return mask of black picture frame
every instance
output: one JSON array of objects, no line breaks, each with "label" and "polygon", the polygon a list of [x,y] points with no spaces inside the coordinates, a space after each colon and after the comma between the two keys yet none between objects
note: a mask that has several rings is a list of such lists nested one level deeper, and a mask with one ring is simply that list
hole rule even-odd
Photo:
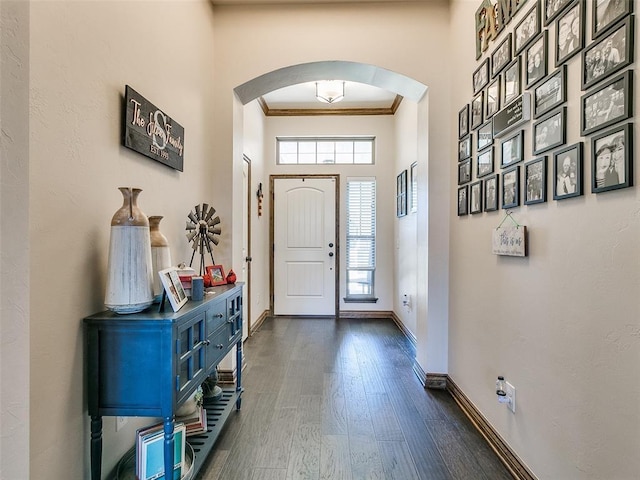
[{"label": "black picture frame", "polygon": [[486,148],[478,153],[476,159],[476,177],[479,178],[486,176],[494,172],[494,149],[491,145],[491,147]]},{"label": "black picture frame", "polygon": [[410,201],[410,209],[411,213],[417,212],[418,204],[417,200],[418,196],[418,190],[417,167],[417,161],[411,164],[410,169],[410,193],[409,197]]},{"label": "black picture frame", "polygon": [[521,168],[517,165],[502,172],[502,208],[505,209],[511,208],[519,206],[520,176],[519,172]]},{"label": "black picture frame", "polygon": [[533,6],[516,26],[514,30],[514,52],[516,56],[523,51],[537,36],[541,32],[540,11],[540,1],[536,0]]},{"label": "black picture frame", "polygon": [[487,177],[484,181],[484,186],[483,190],[484,194],[484,212],[498,211],[499,186],[499,174],[494,174],[493,176]]},{"label": "black picture frame", "polygon": [[402,217],[407,215],[407,171],[405,168],[397,177],[397,193],[396,197],[397,207],[397,217]]},{"label": "black picture frame", "polygon": [[524,130],[517,131],[517,133],[506,139],[501,144],[501,168],[505,168],[520,162],[524,159]]},{"label": "black picture frame", "polygon": [[466,159],[458,164],[458,185],[462,185],[471,181],[471,159]]},{"label": "black picture frame", "polygon": [[471,128],[474,129],[483,124],[484,118],[483,111],[484,113],[484,91],[481,91],[478,95],[474,97],[471,103]]},{"label": "black picture frame", "polygon": [[543,0],[544,2],[543,17],[544,21],[544,25],[547,26],[567,8],[573,0]]},{"label": "black picture frame", "polygon": [[488,121],[479,127],[476,133],[477,137],[476,144],[476,150],[479,151],[493,144],[493,133],[492,122]]},{"label": "black picture frame", "polygon": [[592,3],[592,39],[596,39],[603,35],[618,22],[617,21],[633,12],[633,8],[634,0],[604,0],[599,2],[594,0]]},{"label": "black picture frame", "polygon": [[488,84],[489,80],[489,58],[487,57],[474,72],[472,78],[473,94],[475,95],[479,92]]},{"label": "black picture frame", "polygon": [[469,126],[469,104],[465,104],[465,106],[459,111],[458,116],[458,138],[461,139],[467,135],[470,131]]},{"label": "black picture frame", "polygon": [[632,123],[626,123],[612,128],[592,137],[591,141],[592,163],[592,193],[598,193],[630,187],[633,185],[633,137],[634,131]]},{"label": "black picture frame", "polygon": [[631,117],[632,113],[633,85],[633,71],[629,70],[614,78],[595,89],[582,96],[580,104],[581,108],[581,135],[584,136]]},{"label": "black picture frame", "polygon": [[500,77],[495,77],[489,84],[486,89],[486,100],[485,119],[488,120],[499,111],[500,107]]},{"label": "black picture frame", "polygon": [[520,55],[518,56],[506,67],[502,76],[502,87],[501,104],[503,107],[509,104],[513,100],[522,94],[521,70],[522,71]]},{"label": "black picture frame", "polygon": [[482,183],[484,183],[480,180],[471,184],[469,190],[469,202],[470,200],[469,210],[472,215],[475,214],[482,213],[483,198],[482,195]]},{"label": "black picture frame", "polygon": [[466,186],[459,187],[457,193],[457,216],[463,216],[468,215],[468,207],[469,203],[468,198],[468,185],[464,185]]},{"label": "black picture frame", "polygon": [[560,65],[562,66],[549,75],[534,88],[533,97],[533,104],[534,118],[538,118],[550,111],[566,102],[567,98],[567,69],[566,65]]},{"label": "black picture frame", "polygon": [[532,143],[533,155],[535,156],[559,146],[565,144],[566,140],[566,119],[567,107],[565,106],[557,110],[550,113],[533,124],[533,136]]},{"label": "black picture frame", "polygon": [[584,0],[575,0],[563,14],[556,19],[555,28],[556,35],[555,48],[555,66],[557,67],[566,62],[582,50],[585,44],[585,31]]},{"label": "black picture frame", "polygon": [[459,161],[466,159],[471,157],[472,151],[472,134],[470,133],[459,141],[458,160]]},{"label": "black picture frame", "polygon": [[492,78],[494,78],[512,61],[512,34],[510,31],[504,39],[494,50],[491,55],[491,66]]},{"label": "black picture frame", "polygon": [[561,200],[583,195],[583,142],[579,142],[554,152],[553,158],[553,200]]},{"label": "black picture frame", "polygon": [[582,90],[585,90],[633,63],[634,59],[634,16],[629,16],[614,29],[609,30],[606,35],[599,40],[591,44],[588,48],[583,51],[581,76]]},{"label": "black picture frame", "polygon": [[544,30],[526,49],[524,55],[524,62],[526,66],[525,71],[525,82],[526,88],[530,88],[547,75],[548,55],[547,56],[548,48],[548,39],[547,30]]},{"label": "black picture frame", "polygon": [[524,164],[524,205],[530,205],[547,202],[547,156],[543,156],[529,161]]}]

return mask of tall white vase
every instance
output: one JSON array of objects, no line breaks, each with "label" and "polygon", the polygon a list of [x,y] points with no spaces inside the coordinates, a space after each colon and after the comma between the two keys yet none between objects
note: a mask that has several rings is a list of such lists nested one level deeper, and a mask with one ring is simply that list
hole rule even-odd
[{"label": "tall white vase", "polygon": [[160,302],[164,288],[157,272],[172,266],[170,250],[167,238],[159,231],[159,226],[162,216],[150,216],[149,219],[151,243],[151,249],[153,272],[153,284],[154,302]]},{"label": "tall white vase", "polygon": [[139,312],[145,309],[153,303],[153,273],[149,223],[147,218],[137,206],[137,198],[142,189],[126,187],[119,187],[123,197],[123,206],[114,214],[111,224],[109,258],[105,299],[105,305],[108,309],[120,314],[126,314]]}]

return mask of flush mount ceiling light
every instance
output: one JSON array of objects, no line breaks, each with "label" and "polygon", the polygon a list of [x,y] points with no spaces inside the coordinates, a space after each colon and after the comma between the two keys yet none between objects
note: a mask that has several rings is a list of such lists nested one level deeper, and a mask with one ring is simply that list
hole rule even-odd
[{"label": "flush mount ceiling light", "polygon": [[334,80],[322,81],[316,82],[316,98],[322,102],[332,104],[341,101],[344,97],[344,81]]}]

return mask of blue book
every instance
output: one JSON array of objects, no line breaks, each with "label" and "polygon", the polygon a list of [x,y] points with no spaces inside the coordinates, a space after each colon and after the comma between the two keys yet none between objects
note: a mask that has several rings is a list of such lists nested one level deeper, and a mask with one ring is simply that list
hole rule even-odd
[{"label": "blue book", "polygon": [[[141,465],[140,480],[165,480],[164,463],[164,432],[161,430],[152,433],[141,441]],[[174,463],[173,480],[181,480],[183,463],[185,454],[185,445],[186,429],[184,424],[176,424],[174,428]]]}]

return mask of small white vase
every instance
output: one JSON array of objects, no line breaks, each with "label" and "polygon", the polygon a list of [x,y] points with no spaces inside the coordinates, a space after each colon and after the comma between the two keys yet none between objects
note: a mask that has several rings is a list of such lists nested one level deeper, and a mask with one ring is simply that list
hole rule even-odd
[{"label": "small white vase", "polygon": [[153,284],[154,302],[160,302],[164,288],[157,272],[172,266],[170,249],[167,238],[159,231],[159,226],[162,216],[150,216],[149,218],[151,245],[151,249],[153,273]]}]

